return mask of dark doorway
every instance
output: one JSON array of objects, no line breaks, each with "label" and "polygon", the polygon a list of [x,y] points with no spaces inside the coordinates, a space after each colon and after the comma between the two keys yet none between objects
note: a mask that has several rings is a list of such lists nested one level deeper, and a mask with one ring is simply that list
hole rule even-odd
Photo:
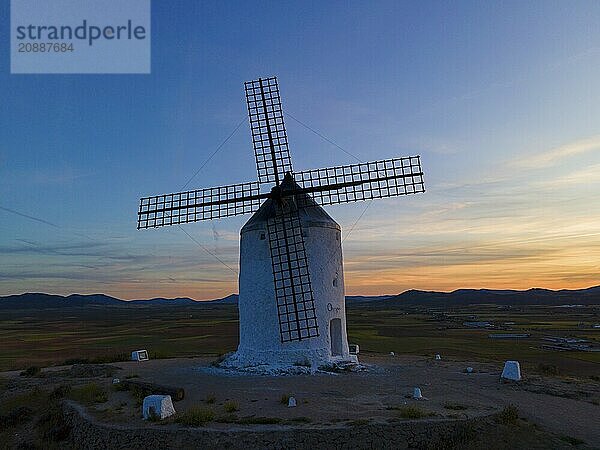
[{"label": "dark doorway", "polygon": [[341,318],[335,318],[330,321],[330,330],[331,352],[332,356],[340,356],[342,353],[342,335]]}]

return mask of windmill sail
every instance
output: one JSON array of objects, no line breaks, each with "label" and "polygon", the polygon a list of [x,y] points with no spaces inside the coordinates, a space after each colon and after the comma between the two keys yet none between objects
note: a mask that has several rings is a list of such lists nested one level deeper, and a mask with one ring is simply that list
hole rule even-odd
[{"label": "windmill sail", "polygon": [[151,228],[213,219],[255,212],[260,206],[261,200],[267,198],[268,194],[260,194],[258,182],[249,182],[237,184],[148,197],[141,197],[138,214],[138,229]]},{"label": "windmill sail", "polygon": [[292,165],[288,145],[288,140],[283,117],[283,113],[278,84],[276,77],[263,78],[245,83],[245,89],[249,118],[258,174],[258,180],[261,184],[274,182],[278,185],[286,173],[292,171]]},{"label": "windmill sail", "polygon": [[319,336],[315,307],[309,269],[300,217],[296,205],[291,200],[279,205],[274,202],[273,206],[278,209],[275,214],[267,220],[267,228],[273,273],[275,293],[280,330],[281,342],[298,341]]},{"label": "windmill sail", "polygon": [[413,156],[329,168],[308,170],[294,174],[294,179],[301,187],[302,192],[309,193],[314,201],[320,205],[326,205],[421,193],[425,191],[422,170],[419,156]]}]

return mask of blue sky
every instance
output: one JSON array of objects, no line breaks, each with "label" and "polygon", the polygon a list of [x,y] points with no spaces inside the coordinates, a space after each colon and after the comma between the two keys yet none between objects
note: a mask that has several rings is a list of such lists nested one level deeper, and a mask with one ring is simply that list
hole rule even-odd
[{"label": "blue sky", "polygon": [[[129,299],[153,296],[212,298],[237,291],[238,233],[247,216],[185,226],[200,246],[175,227],[137,232],[135,224],[139,196],[178,191],[246,115],[243,82],[262,76],[278,75],[285,110],[362,160],[421,154],[428,191],[423,195],[375,201],[361,220],[353,227],[366,205],[361,203],[328,207],[328,212],[343,226],[347,293],[356,294],[396,293],[409,288],[449,290],[464,287],[583,287],[600,283],[600,63],[600,2],[483,2],[152,2],[152,73],[148,75],[11,75],[8,55],[9,1],[0,2],[0,183],[0,295],[32,291],[59,293],[102,292]],[[256,179],[249,128],[247,121],[188,185],[195,189]],[[287,116],[286,122],[295,169],[300,170],[355,162],[346,154]],[[233,269],[227,269],[209,251]]]}]

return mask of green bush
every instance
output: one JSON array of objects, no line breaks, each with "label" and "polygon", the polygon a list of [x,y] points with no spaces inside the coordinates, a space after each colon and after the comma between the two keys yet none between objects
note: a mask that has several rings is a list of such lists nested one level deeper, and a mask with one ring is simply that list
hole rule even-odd
[{"label": "green bush", "polygon": [[213,394],[208,394],[206,397],[205,402],[208,404],[214,404],[216,401],[216,396]]},{"label": "green bush", "polygon": [[281,396],[280,403],[285,405],[287,406],[289,402],[289,400],[291,396],[291,394],[285,394]]},{"label": "green bush", "polygon": [[202,426],[208,422],[215,420],[215,415],[213,411],[207,408],[199,406],[193,406],[183,413],[176,418],[176,422],[184,425],[193,426]]}]

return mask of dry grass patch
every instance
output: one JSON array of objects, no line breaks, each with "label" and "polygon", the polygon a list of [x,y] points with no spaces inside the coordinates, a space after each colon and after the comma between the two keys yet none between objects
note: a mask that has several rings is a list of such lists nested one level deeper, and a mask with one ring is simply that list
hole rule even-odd
[{"label": "dry grass patch", "polygon": [[98,403],[104,403],[108,401],[108,395],[106,391],[103,387],[96,383],[93,382],[88,384],[80,386],[73,387],[68,394],[69,398],[75,401],[86,405],[90,405]]},{"label": "dry grass patch", "polygon": [[420,407],[416,405],[409,405],[396,408],[391,408],[399,411],[399,416],[403,419],[419,419],[435,415],[435,414]]},{"label": "dry grass patch", "polygon": [[224,403],[224,408],[225,412],[229,413],[233,413],[234,412],[239,411],[239,406],[237,402],[233,401],[228,401]]},{"label": "dry grass patch", "polygon": [[182,414],[178,416],[175,420],[178,423],[189,426],[202,426],[209,422],[213,421],[215,419],[215,415],[213,411],[205,407],[199,406],[193,406]]},{"label": "dry grass patch", "polygon": [[442,406],[446,409],[453,410],[464,410],[468,409],[468,406],[458,403],[451,402],[447,402]]},{"label": "dry grass patch", "polygon": [[513,404],[507,406],[499,413],[497,417],[497,421],[502,424],[509,425],[516,425],[519,417],[518,412],[518,408]]}]

